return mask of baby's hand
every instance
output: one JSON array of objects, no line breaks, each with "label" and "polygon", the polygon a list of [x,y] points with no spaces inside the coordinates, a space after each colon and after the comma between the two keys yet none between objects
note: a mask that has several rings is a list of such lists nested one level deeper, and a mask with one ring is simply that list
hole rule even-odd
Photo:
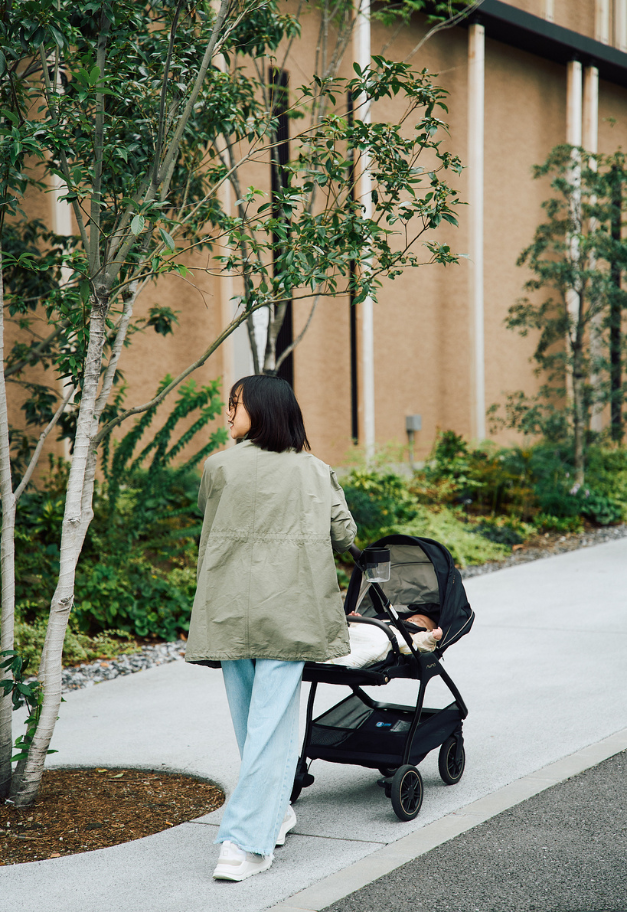
[{"label": "baby's hand", "polygon": [[351,611],[348,616],[361,616],[359,612],[355,611]]},{"label": "baby's hand", "polygon": [[431,635],[436,641],[442,638],[443,634],[442,628],[438,627],[431,631]]}]

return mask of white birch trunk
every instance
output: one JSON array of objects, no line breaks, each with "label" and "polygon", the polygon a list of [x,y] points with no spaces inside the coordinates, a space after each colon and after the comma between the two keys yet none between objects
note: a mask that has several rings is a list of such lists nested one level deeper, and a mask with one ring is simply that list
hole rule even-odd
[{"label": "white birch trunk", "polygon": [[86,533],[93,515],[92,504],[96,457],[91,441],[94,435],[94,421],[106,331],[106,319],[109,303],[108,290],[99,288],[92,304],[89,342],[86,359],[82,394],[78,415],[74,454],[69,476],[61,540],[59,580],[52,600],[46,640],[40,675],[44,691],[44,699],[39,722],[22,775],[12,790],[12,801],[17,806],[29,806],[37,795],[48,749],[58,715],[62,693],[62,653],[68,618],[73,604],[76,568]]},{"label": "white birch trunk", "polygon": [[[15,500],[11,475],[8,413],[4,369],[4,332],[3,313],[4,309],[3,286],[2,251],[0,247],[0,487],[2,499],[1,567],[2,575],[1,620],[0,650],[12,650],[14,646],[14,623],[15,589],[14,560]],[[12,701],[10,695],[0,697],[0,800],[8,795],[11,783],[11,760],[13,743],[12,732]]]}]

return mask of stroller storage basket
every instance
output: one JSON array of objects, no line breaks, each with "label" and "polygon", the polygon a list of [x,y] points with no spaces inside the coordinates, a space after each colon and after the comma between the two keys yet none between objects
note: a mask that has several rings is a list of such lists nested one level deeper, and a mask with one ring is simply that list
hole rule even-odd
[{"label": "stroller storage basket", "polygon": [[[321,759],[333,762],[357,764],[375,769],[384,766],[397,767],[401,765],[406,742],[416,708],[391,704],[378,704],[372,707],[364,704],[358,696],[353,694],[314,720],[312,726],[308,752],[309,759]],[[413,738],[408,761],[416,765],[432,750],[438,747],[459,728],[462,718],[462,713],[458,704],[454,702],[440,710],[423,708],[420,721]]]}]

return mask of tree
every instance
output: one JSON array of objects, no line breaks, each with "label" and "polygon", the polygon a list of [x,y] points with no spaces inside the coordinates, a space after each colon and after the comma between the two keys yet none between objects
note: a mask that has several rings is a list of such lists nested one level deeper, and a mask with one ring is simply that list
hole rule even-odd
[{"label": "tree", "polygon": [[554,195],[542,204],[547,220],[537,227],[532,243],[521,253],[517,265],[526,265],[534,275],[525,285],[526,291],[551,293],[547,299],[523,298],[509,309],[506,325],[525,336],[534,330],[538,335],[535,351],[536,372],[545,378],[537,397],[527,397],[521,390],[509,396],[506,409],[508,426],[530,433],[550,436],[572,435],[577,486],[584,481],[586,439],[591,410],[611,403],[613,438],[621,439],[616,431],[625,390],[620,381],[622,359],[620,339],[621,314],[627,306],[627,296],[620,286],[620,275],[627,265],[627,245],[621,237],[623,199],[622,188],[627,178],[624,155],[620,150],[612,155],[591,154],[580,148],[562,144],[553,150],[544,165],[534,167],[534,178],[549,177]]},{"label": "tree", "polygon": [[[279,308],[290,299],[350,293],[355,301],[376,293],[382,279],[423,262],[412,246],[422,235],[427,262],[454,263],[457,257],[430,233],[444,220],[455,224],[455,192],[442,180],[445,171],[460,172],[459,159],[441,149],[443,93],[425,72],[379,57],[351,79],[314,77],[290,104],[293,116],[317,103],[326,111],[295,136],[296,157],[285,166],[285,179],[269,203],[263,192],[243,185],[232,215],[220,203],[220,189],[253,162],[269,162],[276,153],[277,115],[263,100],[267,86],[255,63],[298,35],[298,20],[280,12],[278,0],[222,0],[218,3],[152,2],[148,4],[23,0],[19,20],[1,9],[2,61],[0,148],[2,214],[11,242],[3,260],[9,282],[0,304],[30,337],[9,352],[5,372],[0,372],[0,480],[2,487],[2,650],[13,650],[15,502],[31,479],[45,438],[60,425],[73,444],[60,542],[60,568],[38,677],[43,693],[15,774],[11,774],[10,698],[5,695],[0,710],[0,791],[20,806],[34,801],[60,704],[62,644],[73,601],[76,567],[91,519],[99,447],[123,420],[157,406],[215,351],[225,338],[260,308]],[[170,271],[193,283],[195,270],[189,254],[200,248],[211,252],[210,273],[235,275],[243,290],[234,320],[151,401],[124,410],[110,401],[131,334],[141,328],[133,315],[136,297],[145,284]],[[75,237],[58,237],[28,220],[21,205],[27,186],[46,188],[51,178],[61,185],[78,229]],[[42,433],[32,453],[26,449],[21,483],[13,485],[5,380],[28,387],[31,418]],[[399,125],[350,121],[334,102],[349,95],[369,100],[401,94],[416,128],[404,135]],[[374,214],[368,219],[352,193],[360,155],[368,152],[375,177]],[[32,364],[44,364],[55,378],[49,387],[35,388],[27,376]],[[173,327],[174,314],[152,311],[148,322],[163,332]],[[420,167],[417,156],[428,150],[430,169]],[[246,66],[230,65],[245,54]]]},{"label": "tree", "polygon": [[[340,82],[335,87],[338,91],[331,94],[329,87],[337,77],[350,44],[356,21],[356,5],[354,0],[319,0],[317,7],[319,21],[314,68],[318,78],[302,95],[302,88],[295,91],[289,87],[285,67],[294,46],[291,40],[264,80],[263,70],[257,69],[259,95],[271,133],[271,196],[274,216],[281,224],[273,250],[273,271],[278,276],[282,267],[281,253],[287,252],[281,236],[290,239],[290,215],[281,212],[280,198],[297,176],[304,161],[311,164],[311,144],[324,143],[329,109],[342,110]],[[402,28],[407,26],[415,13],[425,13],[427,31],[407,58],[411,59],[432,36],[443,29],[455,26],[479,6],[482,0],[387,0],[372,10],[369,18],[386,26],[386,39],[383,55]],[[278,340],[292,301],[288,298],[250,315],[247,324],[254,373],[275,374],[301,341],[310,326],[320,298],[316,293],[303,330],[277,353]],[[232,153],[232,147],[227,141],[223,154],[230,169],[229,180],[238,203],[238,212],[243,224],[251,230],[238,235],[240,261],[245,261],[252,249],[257,249],[254,226],[247,223],[244,217],[241,177]],[[352,180],[348,183],[346,205],[352,206],[366,156],[349,145],[348,156]],[[309,217],[320,200],[321,187],[315,180],[308,185],[302,183],[299,204]],[[344,101],[349,125],[353,125],[373,99],[350,94]],[[242,64],[235,50],[228,55],[228,71],[237,72]],[[295,137],[290,137],[290,126],[298,119],[308,123],[308,130],[299,129]],[[249,291],[245,285],[243,291],[245,298]]]}]

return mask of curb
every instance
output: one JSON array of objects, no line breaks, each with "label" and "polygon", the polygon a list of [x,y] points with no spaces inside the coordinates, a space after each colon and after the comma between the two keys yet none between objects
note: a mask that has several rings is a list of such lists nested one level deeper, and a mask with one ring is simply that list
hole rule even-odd
[{"label": "curb", "polygon": [[487,795],[399,840],[373,852],[357,862],[290,897],[288,901],[272,906],[267,912],[318,912],[412,860],[543,791],[580,773],[627,749],[627,729],[623,729],[597,743],[588,746],[558,761],[552,763]]}]

